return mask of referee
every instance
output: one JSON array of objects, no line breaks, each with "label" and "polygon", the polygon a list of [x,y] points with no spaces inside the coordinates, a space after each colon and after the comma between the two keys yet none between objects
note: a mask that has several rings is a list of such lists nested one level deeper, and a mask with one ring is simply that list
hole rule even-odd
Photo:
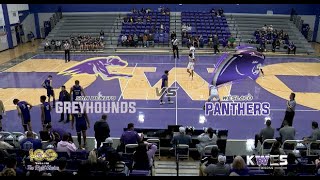
[{"label": "referee", "polygon": [[65,55],[65,60],[66,64],[68,62],[70,62],[70,45],[69,41],[66,41],[64,45]]},{"label": "referee", "polygon": [[178,45],[178,41],[176,37],[176,36],[172,39],[173,51],[174,59],[176,59],[176,56],[178,60],[179,58],[179,52]]}]

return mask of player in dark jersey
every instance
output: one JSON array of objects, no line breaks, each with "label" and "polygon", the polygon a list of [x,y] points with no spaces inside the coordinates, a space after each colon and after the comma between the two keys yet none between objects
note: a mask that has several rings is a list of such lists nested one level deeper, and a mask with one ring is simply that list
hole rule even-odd
[{"label": "player in dark jersey", "polygon": [[50,104],[51,103],[46,102],[46,95],[45,97],[44,95],[40,97],[40,101],[42,104],[40,105],[41,109],[41,120],[43,128],[44,131],[47,125],[51,125],[51,109],[52,111]]},{"label": "player in dark jersey", "polygon": [[75,101],[76,101],[76,97],[79,96],[81,96],[81,92],[82,93],[84,97],[85,95],[83,88],[79,85],[80,83],[78,79],[77,81],[76,79],[75,84],[72,88],[71,86],[70,92],[70,96],[72,93],[72,100]]},{"label": "player in dark jersey", "polygon": [[[164,73],[164,75],[162,77],[161,92],[162,96],[161,94],[160,101],[160,105],[162,105],[166,102],[163,102],[163,96],[165,96],[167,92],[168,84],[168,80],[169,72],[167,69]],[[174,103],[170,98],[169,96],[168,98],[168,104],[172,104]]]},{"label": "player in dark jersey", "polygon": [[55,96],[54,91],[52,85],[52,77],[50,74],[47,79],[43,81],[42,85],[47,91],[48,101],[50,104],[50,98],[52,95],[53,99],[53,106],[51,107],[55,108]]},{"label": "player in dark jersey", "polygon": [[[86,132],[87,128],[90,128],[90,123],[88,119],[88,117],[85,111],[84,110],[82,114],[80,108],[78,108],[78,112],[80,113],[73,114],[71,123],[72,129],[73,131],[74,127],[74,123],[76,127],[77,137],[77,139],[79,144],[79,148],[81,148],[85,148],[87,143],[86,138]],[[81,144],[81,133],[82,133],[84,144],[84,146],[82,147]]]},{"label": "player in dark jersey", "polygon": [[18,116],[21,118],[22,124],[23,127],[25,132],[28,131],[32,131],[31,121],[30,110],[33,106],[29,103],[25,101],[21,101],[17,99],[14,99],[13,102],[14,105],[17,105]]}]

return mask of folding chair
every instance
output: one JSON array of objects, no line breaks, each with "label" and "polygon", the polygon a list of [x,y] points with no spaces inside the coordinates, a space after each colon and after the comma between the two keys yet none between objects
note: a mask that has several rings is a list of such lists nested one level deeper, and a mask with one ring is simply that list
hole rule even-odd
[{"label": "folding chair", "polygon": [[[133,153],[138,146],[138,144],[126,144],[125,147],[125,154],[133,154]],[[128,152],[129,149],[130,152]]]},{"label": "folding chair", "polygon": [[267,145],[272,144],[278,140],[274,139],[265,139],[262,144],[260,149],[261,155],[264,155],[266,152],[266,154],[270,153],[272,145],[269,147],[271,148],[267,147],[269,148],[265,148],[265,146],[269,146]]}]

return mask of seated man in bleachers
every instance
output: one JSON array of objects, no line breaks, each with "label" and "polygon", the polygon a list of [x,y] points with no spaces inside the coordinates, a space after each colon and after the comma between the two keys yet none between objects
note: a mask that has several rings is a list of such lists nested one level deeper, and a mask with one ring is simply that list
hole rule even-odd
[{"label": "seated man in bleachers", "polygon": [[184,144],[189,145],[192,141],[192,139],[190,135],[186,135],[186,131],[184,127],[180,127],[179,130],[179,134],[173,137],[172,141],[171,139],[171,143],[175,148],[175,145],[180,144]]},{"label": "seated man in bleachers", "polygon": [[182,32],[186,32],[187,31],[187,27],[185,23],[183,23],[182,28]]},{"label": "seated man in bleachers", "polygon": [[49,40],[46,40],[45,43],[44,49],[45,51],[50,49],[51,51],[51,48]]},{"label": "seated man in bleachers", "polygon": [[122,35],[121,40],[121,45],[123,46],[127,46],[127,36],[126,35]]},{"label": "seated man in bleachers", "polygon": [[120,147],[120,151],[123,150],[124,150],[125,145],[128,144],[137,144],[144,139],[142,138],[144,137],[140,137],[138,133],[135,131],[134,130],[134,125],[133,123],[129,123],[127,127],[127,129],[121,136],[120,141],[121,143],[119,149]]},{"label": "seated man in bleachers", "polygon": [[218,163],[214,164],[211,164],[204,169],[204,173],[208,175],[208,176],[223,175],[229,175],[230,171],[231,168],[229,164],[225,164],[226,162],[226,157],[222,155],[219,155],[218,158]]},{"label": "seated man in bleachers", "polygon": [[291,41],[288,47],[288,54],[290,54],[290,52],[293,52],[295,56],[296,52],[296,48],[295,44]]},{"label": "seated man in bleachers", "polygon": [[236,45],[235,41],[237,40],[233,37],[232,33],[228,39],[228,47],[230,48],[234,48],[235,44]]},{"label": "seated man in bleachers", "polygon": [[282,143],[287,140],[295,140],[295,136],[296,132],[294,127],[290,126],[289,125],[287,120],[284,120],[283,125],[284,123],[284,127],[283,127],[279,130],[280,138],[281,136],[281,141]]},{"label": "seated man in bleachers", "polygon": [[308,141],[313,141],[320,140],[320,130],[318,126],[318,123],[314,121],[312,123],[312,132],[310,136],[308,137],[304,137],[303,140]]},{"label": "seated man in bleachers", "polygon": [[34,149],[34,150],[38,149],[42,149],[42,144],[41,140],[37,139],[34,138],[34,136],[33,132],[29,131],[28,131],[26,135],[27,137],[26,139],[22,140],[20,144],[21,148],[21,149],[26,150]]},{"label": "seated man in bleachers", "polygon": [[254,144],[256,150],[258,143],[259,140],[261,144],[262,144],[265,139],[273,139],[274,137],[274,128],[271,127],[271,120],[267,120],[266,123],[266,127],[262,129],[261,129],[260,133],[255,135],[255,142]]}]

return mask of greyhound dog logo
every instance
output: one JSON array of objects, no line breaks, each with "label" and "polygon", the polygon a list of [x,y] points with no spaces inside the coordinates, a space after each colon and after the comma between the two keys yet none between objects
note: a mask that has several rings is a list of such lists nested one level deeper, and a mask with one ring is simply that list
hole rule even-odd
[{"label": "greyhound dog logo", "polygon": [[74,76],[86,74],[98,76],[100,76],[104,81],[118,78],[128,78],[133,76],[131,74],[119,73],[113,73],[107,68],[114,67],[121,67],[121,70],[122,69],[128,66],[128,63],[117,56],[109,56],[107,57],[100,57],[90,58],[80,62],[74,66],[68,68],[58,73],[58,75],[69,75]]}]

